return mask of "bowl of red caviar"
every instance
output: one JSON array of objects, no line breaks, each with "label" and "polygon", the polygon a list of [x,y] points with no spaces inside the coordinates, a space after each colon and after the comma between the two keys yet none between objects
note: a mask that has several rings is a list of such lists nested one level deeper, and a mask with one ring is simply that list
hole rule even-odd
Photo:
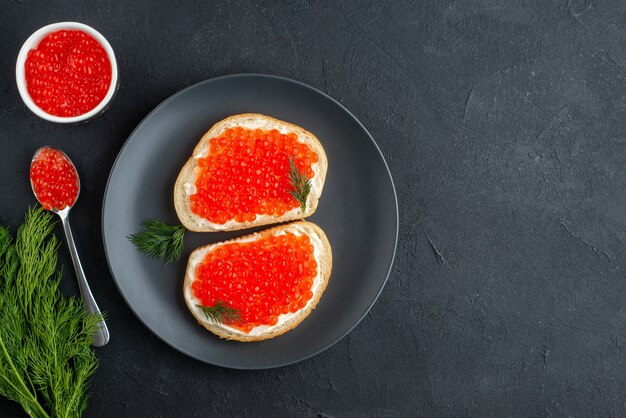
[{"label": "bowl of red caviar", "polygon": [[16,80],[20,95],[27,107],[38,116],[49,121],[59,123],[75,123],[84,122],[100,114],[105,110],[115,94],[118,84],[118,72],[117,63],[113,49],[104,36],[90,26],[76,22],[61,22],[48,25],[39,29],[26,40],[19,53],[16,65]]}]

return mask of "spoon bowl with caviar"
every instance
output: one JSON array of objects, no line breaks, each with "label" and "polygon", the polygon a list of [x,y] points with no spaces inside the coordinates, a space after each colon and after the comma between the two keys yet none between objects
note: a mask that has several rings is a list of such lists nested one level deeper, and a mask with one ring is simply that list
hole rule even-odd
[{"label": "spoon bowl with caviar", "polygon": [[[81,296],[87,311],[94,314],[102,315],[90,289],[77,252],[69,222],[69,214],[78,197],[80,190],[80,181],[77,170],[67,155],[59,150],[48,146],[44,146],[36,151],[31,162],[30,171],[31,187],[37,199],[43,208],[56,214],[60,217],[62,223],[73,264],[75,269]],[[93,336],[92,346],[99,347],[106,345],[109,340],[109,333],[105,321],[101,319]]]}]

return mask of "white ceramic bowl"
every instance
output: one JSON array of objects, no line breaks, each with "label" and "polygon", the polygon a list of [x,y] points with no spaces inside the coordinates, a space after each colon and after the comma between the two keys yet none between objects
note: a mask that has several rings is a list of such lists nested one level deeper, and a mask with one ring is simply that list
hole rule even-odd
[{"label": "white ceramic bowl", "polygon": [[[30,36],[23,45],[18,56],[16,66],[16,79],[17,85],[21,98],[29,109],[38,116],[49,121],[59,123],[74,123],[83,122],[88,120],[105,110],[115,93],[118,85],[118,71],[117,64],[114,52],[111,46],[104,36],[94,29],[87,25],[76,22],[59,22],[42,27]],[[110,86],[104,98],[95,108],[88,112],[75,117],[62,117],[49,114],[44,111],[35,104],[28,92],[26,83],[25,72],[25,62],[30,50],[36,48],[42,39],[51,32],[59,31],[64,29],[69,30],[80,30],[85,32],[92,36],[99,42],[106,52],[110,61],[112,70]]]}]

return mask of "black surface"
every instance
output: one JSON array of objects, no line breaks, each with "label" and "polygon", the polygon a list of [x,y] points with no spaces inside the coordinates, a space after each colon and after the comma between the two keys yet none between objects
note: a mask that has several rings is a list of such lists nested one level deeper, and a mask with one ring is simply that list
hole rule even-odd
[{"label": "black surface", "polygon": [[[108,311],[112,342],[99,351],[101,366],[93,382],[89,416],[226,416],[230,415],[335,416],[626,416],[626,280],[624,275],[626,234],[626,4],[622,1],[532,1],[318,2],[161,2],[111,2],[0,2],[0,176],[0,215],[3,222],[16,226],[32,199],[27,185],[27,163],[35,148],[48,143],[65,149],[80,169],[83,191],[73,214],[75,237],[100,306]],[[273,73],[300,80],[331,95],[353,112],[378,142],[390,166],[398,191],[401,233],[394,270],[378,302],[355,331],[332,348],[311,359],[286,368],[254,372],[234,371],[206,365],[176,352],[151,334],[127,308],[110,277],[102,249],[99,217],[106,178],[119,148],[139,121],[161,101],[182,88],[214,76],[243,72]],[[37,119],[19,101],[12,68],[22,41],[43,24],[72,18],[92,25],[108,37],[119,58],[121,84],[118,96],[104,116],[85,126],[56,126]],[[15,415],[19,410],[7,401],[0,401],[2,415]],[[70,275],[62,282],[68,293],[77,289]]]},{"label": "black surface", "polygon": [[[306,85],[281,77],[253,74],[243,74],[220,77],[194,85],[176,94],[157,107],[133,132],[116,160],[105,192],[102,221],[105,252],[113,277],[125,300],[143,323],[164,341],[180,351],[210,364],[239,369],[259,369],[283,366],[308,358],[328,348],[347,334],[365,316],[380,293],[388,276],[396,249],[398,230],[398,211],[395,192],[387,166],[371,136],[353,116],[333,99]],[[172,196],[176,177],[201,138],[214,124],[228,116],[249,112],[270,115],[313,131],[323,144],[328,161],[329,169],[317,210],[308,220],[324,229],[332,248],[332,275],[322,298],[312,313],[295,329],[280,337],[258,343],[244,343],[222,340],[207,332],[188,311],[181,291],[190,252],[202,246],[247,235],[252,231],[186,234],[184,251],[180,262],[165,266],[158,260],[148,258],[136,251],[126,237],[145,219],[162,219],[171,224],[178,223]],[[253,229],[260,232],[269,225]]]}]

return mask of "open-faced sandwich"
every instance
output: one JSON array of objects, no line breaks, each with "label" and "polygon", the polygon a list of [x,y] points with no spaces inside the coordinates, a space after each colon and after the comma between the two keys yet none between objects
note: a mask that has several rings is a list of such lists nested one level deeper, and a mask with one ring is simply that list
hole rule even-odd
[{"label": "open-faced sandwich", "polygon": [[315,212],[324,184],[328,164],[325,152],[316,136],[301,127],[260,114],[241,114],[229,117],[215,124],[201,139],[195,148],[191,157],[183,167],[175,183],[174,194],[175,209],[182,224],[191,231],[205,232],[235,230],[305,218]]},{"label": "open-faced sandwich", "polygon": [[295,328],[316,306],[327,285],[332,266],[332,254],[330,244],[322,229],[313,223],[301,221],[279,226],[229,241],[207,245],[192,252],[188,262],[183,290],[186,303],[194,317],[208,330],[222,338],[241,341],[258,341],[275,337]]}]

